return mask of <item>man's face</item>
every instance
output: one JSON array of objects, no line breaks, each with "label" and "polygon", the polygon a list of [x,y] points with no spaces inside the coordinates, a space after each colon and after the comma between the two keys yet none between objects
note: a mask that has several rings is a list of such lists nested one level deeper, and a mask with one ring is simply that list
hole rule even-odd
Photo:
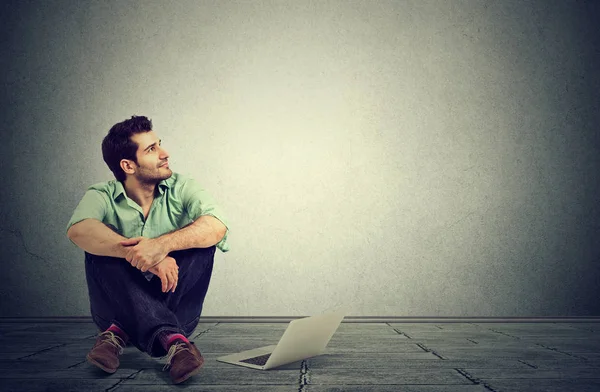
[{"label": "man's face", "polygon": [[133,134],[130,139],[138,145],[138,149],[136,153],[137,161],[136,169],[134,175],[141,183],[157,183],[162,180],[167,179],[172,176],[172,171],[169,167],[168,162],[169,155],[167,151],[161,147],[161,142],[154,131]]}]

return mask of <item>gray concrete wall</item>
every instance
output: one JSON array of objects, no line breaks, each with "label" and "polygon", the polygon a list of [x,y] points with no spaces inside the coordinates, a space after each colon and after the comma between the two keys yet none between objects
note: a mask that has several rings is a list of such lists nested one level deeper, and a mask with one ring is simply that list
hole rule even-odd
[{"label": "gray concrete wall", "polygon": [[213,1],[21,1],[5,2],[2,9],[2,109],[1,280],[2,316],[72,316],[89,315],[82,252],[65,237],[65,224],[88,185],[113,178],[101,158],[100,143],[110,126],[134,114],[150,116],[171,157],[173,170],[197,177],[225,207],[231,221],[230,253],[218,255],[204,314],[210,316],[307,315],[344,305],[355,316],[599,316],[599,134],[600,42],[595,31],[600,14],[596,1]]}]

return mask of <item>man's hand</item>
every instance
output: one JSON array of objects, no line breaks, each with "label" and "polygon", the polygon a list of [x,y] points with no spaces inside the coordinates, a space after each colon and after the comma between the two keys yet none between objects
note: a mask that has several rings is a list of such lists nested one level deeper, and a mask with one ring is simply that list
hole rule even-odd
[{"label": "man's hand", "polygon": [[148,271],[152,267],[156,265],[164,259],[168,255],[168,250],[158,238],[152,239],[144,237],[135,237],[120,242],[122,246],[130,247],[125,258],[132,266],[144,272]]},{"label": "man's hand", "polygon": [[174,292],[177,286],[178,278],[178,266],[175,259],[171,256],[167,256],[161,261],[157,264],[149,269],[149,271],[159,277],[161,281],[162,285],[162,292],[166,292],[170,291]]}]

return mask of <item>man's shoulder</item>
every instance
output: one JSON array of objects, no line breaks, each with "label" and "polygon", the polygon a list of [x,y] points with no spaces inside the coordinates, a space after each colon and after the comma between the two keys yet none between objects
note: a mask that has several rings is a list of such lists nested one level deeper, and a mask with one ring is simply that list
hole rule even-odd
[{"label": "man's shoulder", "polygon": [[175,187],[179,188],[190,182],[195,182],[194,178],[188,175],[180,173],[173,172],[173,173],[170,178],[166,180],[166,183],[171,187]]},{"label": "man's shoulder", "polygon": [[178,173],[174,172],[170,178],[166,182],[170,190],[171,196],[176,199],[185,198],[191,194],[195,193],[202,188],[198,181],[190,175]]},{"label": "man's shoulder", "polygon": [[123,188],[121,183],[116,180],[108,180],[110,181],[99,182],[89,186],[87,190],[97,191],[99,193],[111,197],[115,196],[115,192]]}]

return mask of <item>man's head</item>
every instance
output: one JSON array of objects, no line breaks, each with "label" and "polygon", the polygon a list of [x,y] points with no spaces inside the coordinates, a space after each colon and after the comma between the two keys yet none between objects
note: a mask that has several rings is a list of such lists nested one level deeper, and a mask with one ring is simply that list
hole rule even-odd
[{"label": "man's head", "polygon": [[152,129],[152,122],[145,116],[132,116],[132,118],[116,124],[111,128],[102,143],[102,151],[104,160],[118,181],[125,181],[128,175],[133,176],[141,183],[156,183],[171,176],[172,172],[166,163],[169,155],[160,145],[160,141]]}]

